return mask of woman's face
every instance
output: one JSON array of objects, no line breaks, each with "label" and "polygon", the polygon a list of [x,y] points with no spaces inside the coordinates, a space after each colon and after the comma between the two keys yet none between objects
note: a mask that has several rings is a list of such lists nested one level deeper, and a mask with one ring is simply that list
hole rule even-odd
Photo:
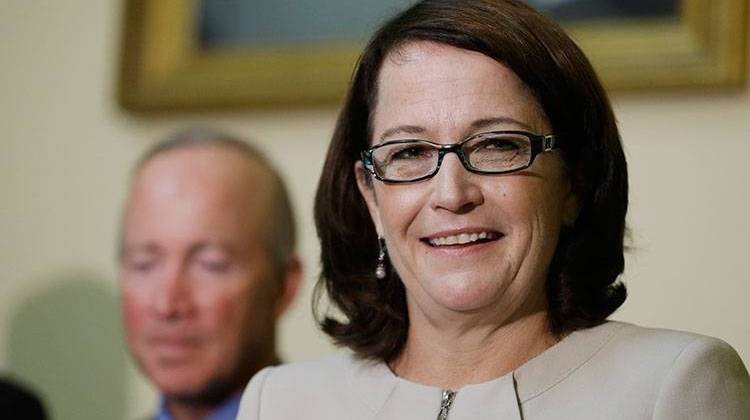
[{"label": "woman's face", "polygon": [[[356,165],[359,186],[379,235],[385,238],[390,262],[405,284],[410,313],[417,309],[429,314],[436,309],[473,313],[489,311],[513,316],[522,311],[546,310],[544,284],[547,270],[556,246],[561,225],[575,219],[575,199],[570,190],[562,159],[557,152],[540,154],[529,169],[516,173],[499,175],[481,175],[468,172],[454,153],[447,154],[437,174],[432,179],[406,184],[386,184],[376,180],[366,182],[361,162]],[[431,42],[412,42],[398,49],[386,58],[379,75],[379,87],[373,121],[372,145],[395,139],[423,139],[441,143],[456,143],[476,133],[500,130],[520,130],[549,135],[551,129],[541,107],[520,79],[508,68],[482,54]]]}]

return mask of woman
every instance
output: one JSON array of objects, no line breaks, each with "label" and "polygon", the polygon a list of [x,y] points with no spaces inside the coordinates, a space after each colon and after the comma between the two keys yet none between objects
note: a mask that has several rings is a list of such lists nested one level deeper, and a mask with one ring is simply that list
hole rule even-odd
[{"label": "woman", "polygon": [[613,113],[606,96],[586,58],[558,26],[522,3],[510,0],[421,1],[379,29],[363,53],[331,143],[316,198],[316,221],[322,249],[322,275],[318,285],[337,313],[320,317],[323,331],[354,352],[319,361],[266,369],[253,378],[243,398],[240,419],[484,419],[640,419],[750,419],[750,381],[742,362],[729,345],[715,339],[680,332],[648,329],[605,320],[625,299],[625,287],[615,280],[623,270],[623,238],[627,200],[626,166]]}]

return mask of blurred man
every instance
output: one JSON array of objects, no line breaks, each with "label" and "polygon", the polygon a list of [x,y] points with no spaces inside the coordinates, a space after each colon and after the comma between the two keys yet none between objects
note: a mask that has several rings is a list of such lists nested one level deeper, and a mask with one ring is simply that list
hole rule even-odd
[{"label": "blurred man", "polygon": [[139,366],[163,395],[157,419],[234,419],[242,389],[256,371],[278,361],[275,345],[275,323],[292,301],[301,277],[300,263],[294,252],[294,225],[288,197],[279,175],[260,153],[242,141],[214,132],[195,130],[179,134],[149,151],[135,167],[123,218],[119,266],[123,315],[128,345]]}]

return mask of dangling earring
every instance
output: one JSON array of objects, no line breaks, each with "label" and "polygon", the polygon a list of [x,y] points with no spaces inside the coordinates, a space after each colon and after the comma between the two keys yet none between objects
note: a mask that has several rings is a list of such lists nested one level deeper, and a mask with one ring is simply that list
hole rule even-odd
[{"label": "dangling earring", "polygon": [[378,260],[375,271],[375,275],[377,279],[381,280],[386,277],[386,268],[385,264],[386,254],[386,248],[384,239],[378,236],[379,251]]}]

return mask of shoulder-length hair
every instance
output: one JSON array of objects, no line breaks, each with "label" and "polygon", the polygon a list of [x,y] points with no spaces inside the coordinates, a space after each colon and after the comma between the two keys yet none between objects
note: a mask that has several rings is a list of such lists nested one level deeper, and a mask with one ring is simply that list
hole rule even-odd
[{"label": "shoulder-length hair", "polygon": [[[609,100],[587,58],[560,26],[523,3],[512,0],[428,0],[419,2],[383,25],[373,36],[360,58],[330,144],[315,199],[315,220],[321,247],[321,271],[314,297],[314,310],[320,327],[338,344],[347,346],[362,357],[389,361],[398,355],[404,346],[409,324],[404,287],[393,269],[384,280],[376,279],[374,273],[378,251],[378,239],[365,203],[357,188],[354,166],[371,138],[371,118],[375,107],[379,69],[390,52],[411,41],[431,41],[481,53],[509,67],[531,90],[550,121],[553,132],[562,139],[562,154],[578,204],[578,216],[573,226],[562,228],[546,283],[550,330],[557,335],[599,324],[625,301],[626,289],[617,279],[624,269],[623,245],[628,195],[627,169],[619,134]],[[329,300],[325,308],[321,304],[324,293]]]}]

